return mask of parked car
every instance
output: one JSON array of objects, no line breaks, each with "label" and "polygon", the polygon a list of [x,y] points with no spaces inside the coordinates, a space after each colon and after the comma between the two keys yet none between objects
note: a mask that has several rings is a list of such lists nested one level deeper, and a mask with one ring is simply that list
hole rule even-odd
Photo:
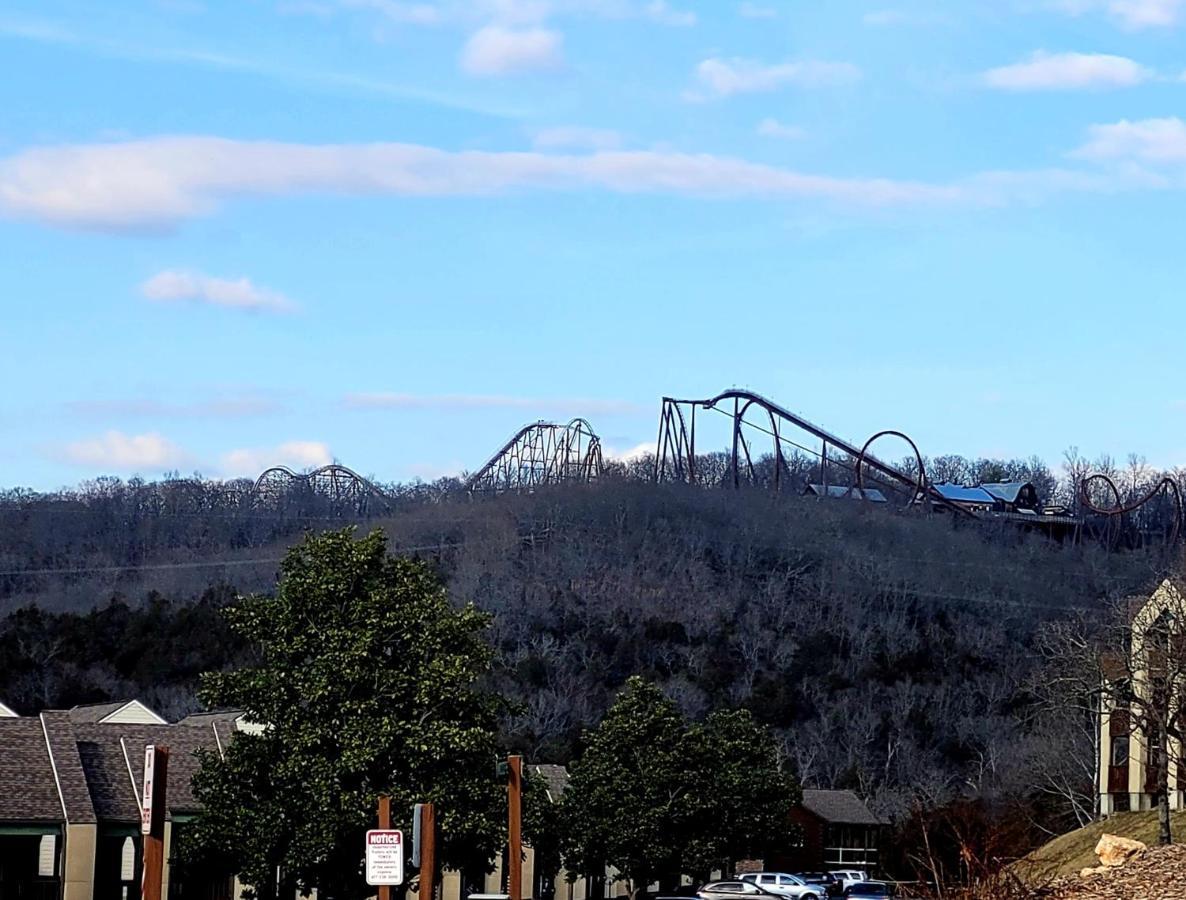
[{"label": "parked car", "polygon": [[745,897],[749,900],[769,900],[773,898],[781,900],[780,896],[762,888],[752,882],[739,879],[712,882],[702,886],[696,894],[702,900],[740,900]]},{"label": "parked car", "polygon": [[739,878],[747,883],[752,883],[769,892],[777,895],[781,898],[796,898],[796,900],[827,900],[825,892],[818,886],[811,885],[796,875],[776,872],[772,873],[763,872],[742,874]]},{"label": "parked car", "polygon": [[804,872],[795,874],[806,883],[821,889],[825,897],[843,897],[843,885],[839,879],[828,872]]},{"label": "parked car", "polygon": [[844,893],[845,900],[885,900],[894,896],[891,886],[885,882],[867,881],[862,881],[849,886]]},{"label": "parked car", "polygon": [[846,869],[844,870],[830,870],[830,874],[837,878],[841,883],[843,888],[846,889],[852,885],[859,882],[865,882],[870,880],[868,874],[865,870]]}]

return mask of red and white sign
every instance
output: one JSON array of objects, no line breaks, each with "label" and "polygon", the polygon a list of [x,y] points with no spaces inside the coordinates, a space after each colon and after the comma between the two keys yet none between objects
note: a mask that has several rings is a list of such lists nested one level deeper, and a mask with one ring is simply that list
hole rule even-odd
[{"label": "red and white sign", "polygon": [[404,880],[404,845],[402,832],[398,830],[369,830],[366,834],[366,883],[371,886],[400,885]]},{"label": "red and white sign", "polygon": [[141,807],[141,833],[147,835],[151,833],[152,827],[153,801],[153,780],[155,753],[155,745],[147,745],[145,749],[144,777],[143,786],[143,797]]}]

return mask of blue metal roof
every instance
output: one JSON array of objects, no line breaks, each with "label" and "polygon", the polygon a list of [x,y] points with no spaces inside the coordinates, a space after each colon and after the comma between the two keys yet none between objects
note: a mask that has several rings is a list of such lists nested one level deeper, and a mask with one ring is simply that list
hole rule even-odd
[{"label": "blue metal roof", "polygon": [[983,487],[971,487],[945,483],[931,485],[941,496],[950,501],[957,503],[965,503],[995,505],[997,498]]}]

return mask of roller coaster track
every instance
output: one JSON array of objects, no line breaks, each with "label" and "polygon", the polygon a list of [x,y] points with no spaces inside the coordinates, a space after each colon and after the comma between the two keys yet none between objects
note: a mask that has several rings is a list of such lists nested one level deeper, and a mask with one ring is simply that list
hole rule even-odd
[{"label": "roller coaster track", "polygon": [[[733,487],[758,481],[755,456],[748,434],[756,431],[769,440],[773,467],[770,480],[775,491],[788,486],[792,478],[788,464],[788,447],[818,456],[826,485],[828,465],[845,467],[852,475],[848,488],[862,498],[867,469],[875,481],[907,492],[907,503],[912,504],[925,495],[933,504],[966,518],[978,518],[976,514],[942,496],[927,480],[923,458],[914,442],[900,431],[878,431],[860,448],[755,392],[734,389],[702,401],[663,397],[653,480],[698,483],[698,453],[696,443],[697,413],[714,412],[730,418],[732,439],[728,459],[728,474]],[[905,441],[914,453],[916,472],[909,473],[870,454],[869,449],[879,438],[894,437]],[[819,450],[805,446],[808,439],[818,442]]]},{"label": "roller coaster track", "polygon": [[517,432],[479,469],[466,480],[466,488],[472,493],[497,493],[507,491],[530,490],[543,485],[566,483],[590,483],[602,475],[603,459],[600,439],[586,419],[576,418],[564,425],[541,420],[524,426]]},{"label": "roller coaster track", "polygon": [[285,466],[274,466],[264,471],[255,481],[251,491],[251,496],[255,505],[270,509],[282,510],[307,506],[310,501],[325,503],[336,515],[362,516],[382,512],[390,508],[390,500],[382,490],[347,467],[337,464],[330,464],[305,473],[297,473]]}]

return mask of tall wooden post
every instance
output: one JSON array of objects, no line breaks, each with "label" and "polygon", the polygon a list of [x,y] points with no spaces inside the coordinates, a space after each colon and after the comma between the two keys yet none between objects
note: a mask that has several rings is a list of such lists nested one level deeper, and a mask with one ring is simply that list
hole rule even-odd
[{"label": "tall wooden post", "polygon": [[509,841],[508,864],[508,891],[509,900],[522,900],[522,846],[521,823],[522,781],[522,757],[518,755],[510,755],[507,760],[508,782],[508,835]]},{"label": "tall wooden post", "polygon": [[421,829],[420,828],[421,839],[419,881],[419,900],[433,900],[434,894],[435,864],[435,808],[433,803],[425,803],[422,808]]},{"label": "tall wooden post", "polygon": [[[390,797],[384,794],[379,796],[378,807],[378,828],[381,830],[391,830]],[[388,885],[380,885],[378,888],[378,900],[391,900],[391,887]]]},{"label": "tall wooden post", "polygon": [[164,850],[164,835],[167,804],[167,776],[169,751],[167,746],[146,745],[143,791],[141,811],[142,855],[142,900],[161,900],[163,888]]}]

